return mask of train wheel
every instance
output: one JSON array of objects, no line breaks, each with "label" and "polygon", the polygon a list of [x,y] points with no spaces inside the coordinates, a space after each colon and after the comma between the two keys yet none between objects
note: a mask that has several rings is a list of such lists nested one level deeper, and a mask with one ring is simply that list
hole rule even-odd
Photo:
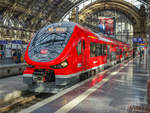
[{"label": "train wheel", "polygon": [[86,72],[88,73],[88,78],[92,77],[91,76],[91,71]]},{"label": "train wheel", "polygon": [[92,69],[91,74],[92,77],[94,75],[94,71]]},{"label": "train wheel", "polygon": [[98,68],[98,72],[101,72],[101,68]]},{"label": "train wheel", "polygon": [[94,71],[94,75],[98,74],[97,73],[97,70],[95,69],[96,70],[92,70]]},{"label": "train wheel", "polygon": [[91,72],[91,76],[97,75],[96,74],[96,70],[92,70]]},{"label": "train wheel", "polygon": [[88,79],[90,77],[89,72],[86,72],[86,79]]},{"label": "train wheel", "polygon": [[85,75],[81,74],[79,76],[79,81],[83,81],[84,80],[84,76]]},{"label": "train wheel", "polygon": [[80,79],[79,77],[80,80],[78,81],[82,81],[88,78],[88,73],[86,72],[87,73],[80,74]]},{"label": "train wheel", "polygon": [[96,74],[100,73],[99,72],[99,69],[96,69]]},{"label": "train wheel", "polygon": [[105,70],[104,69],[104,65],[102,68],[101,66],[101,71]]}]

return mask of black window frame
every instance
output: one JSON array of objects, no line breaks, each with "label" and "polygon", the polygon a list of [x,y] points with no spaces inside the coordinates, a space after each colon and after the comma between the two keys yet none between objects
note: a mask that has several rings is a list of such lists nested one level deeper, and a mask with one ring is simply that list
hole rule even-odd
[{"label": "black window frame", "polygon": [[[90,42],[90,57],[95,57],[95,53],[93,52],[95,52],[94,47],[95,46],[93,42]],[[96,49],[96,48],[95,47],[95,49]]]},{"label": "black window frame", "polygon": [[[90,57],[104,56],[106,56],[106,44],[101,44],[93,42],[90,42]],[[95,48],[95,49],[94,50],[94,48]]]}]

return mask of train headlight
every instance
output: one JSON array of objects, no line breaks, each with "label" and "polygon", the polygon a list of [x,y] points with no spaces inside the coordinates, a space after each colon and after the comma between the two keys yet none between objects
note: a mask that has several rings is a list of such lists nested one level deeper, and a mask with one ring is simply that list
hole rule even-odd
[{"label": "train headlight", "polygon": [[68,64],[67,60],[63,61],[62,63],[52,66],[51,67],[51,68],[58,69],[64,68],[68,66]]},{"label": "train headlight", "polygon": [[62,67],[66,67],[68,64],[68,62],[66,61],[62,62],[61,65]]}]

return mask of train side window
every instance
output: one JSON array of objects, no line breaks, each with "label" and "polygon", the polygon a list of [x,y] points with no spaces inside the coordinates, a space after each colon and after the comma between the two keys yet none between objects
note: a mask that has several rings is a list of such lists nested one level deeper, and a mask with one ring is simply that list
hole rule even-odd
[{"label": "train side window", "polygon": [[101,44],[100,48],[101,52],[100,56],[103,56],[104,55],[103,48],[103,44]]},{"label": "train side window", "polygon": [[81,40],[80,40],[77,45],[77,52],[79,56],[81,53]]},{"label": "train side window", "polygon": [[106,53],[106,44],[104,44],[103,47],[103,54],[105,57]]},{"label": "train side window", "polygon": [[100,51],[99,56],[102,56],[103,55],[103,51],[102,48],[103,50],[103,45],[101,44],[99,44],[99,47]]},{"label": "train side window", "polygon": [[95,56],[100,56],[101,54],[101,45],[99,44],[97,44],[97,49],[96,53],[97,55]]},{"label": "train side window", "polygon": [[85,40],[83,40],[83,49],[85,49]]},{"label": "train side window", "polygon": [[100,44],[96,44],[96,49],[95,54],[96,56],[100,56],[101,52],[100,54],[101,51],[100,48]]},{"label": "train side window", "polygon": [[99,44],[100,53],[99,56],[102,56],[103,53],[102,48],[103,47],[102,44]]},{"label": "train side window", "polygon": [[122,50],[120,48],[120,55],[122,55]]},{"label": "train side window", "polygon": [[123,54],[122,53],[121,49],[119,49],[119,55]]},{"label": "train side window", "polygon": [[96,49],[95,44],[91,42],[90,45],[90,57],[95,57],[95,53]]}]

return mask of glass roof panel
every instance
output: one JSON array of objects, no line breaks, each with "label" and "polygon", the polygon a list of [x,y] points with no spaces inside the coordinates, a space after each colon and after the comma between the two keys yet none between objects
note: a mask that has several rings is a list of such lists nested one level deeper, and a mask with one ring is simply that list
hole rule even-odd
[{"label": "glass roof panel", "polygon": [[[147,7],[144,3],[143,1],[137,0],[123,0],[130,3],[139,9],[142,4],[146,7],[145,8]],[[78,5],[79,9],[79,11],[86,6],[98,0],[83,0],[82,3],[81,3]]]},{"label": "glass roof panel", "polygon": [[135,6],[139,9],[142,4],[146,7],[146,5],[144,4],[145,3],[140,0],[123,0],[130,3]]},{"label": "glass roof panel", "polygon": [[[147,5],[143,0],[122,0],[125,1],[133,5],[139,9],[141,8],[139,7],[143,4],[145,7],[146,9],[148,7],[148,3]],[[80,2],[76,5],[79,9],[77,10],[79,11],[88,5],[98,0],[81,0],[81,2]],[[61,18],[64,20],[68,20],[68,17],[70,16],[67,16],[71,14],[72,10],[70,10]],[[80,1],[78,0],[69,0],[74,3]],[[103,1],[105,0],[101,0]]]}]

